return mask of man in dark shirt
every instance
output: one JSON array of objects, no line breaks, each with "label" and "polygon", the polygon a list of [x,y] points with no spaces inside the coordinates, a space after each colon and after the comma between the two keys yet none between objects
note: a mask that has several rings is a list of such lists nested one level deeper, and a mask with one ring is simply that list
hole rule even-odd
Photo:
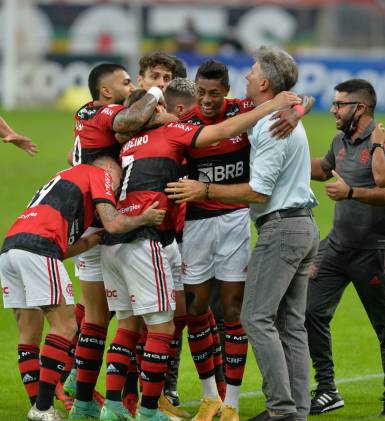
[{"label": "man in dark shirt", "polygon": [[[338,84],[335,88],[336,92],[331,111],[336,119],[336,127],[342,132],[335,136],[328,152],[324,158],[316,158],[312,160],[312,178],[319,181],[325,181],[336,175],[337,181],[326,186],[329,197],[337,201],[335,211],[333,228],[327,238],[322,242],[312,270],[309,286],[306,325],[308,332],[310,353],[315,371],[317,386],[311,405],[311,414],[318,414],[343,407],[344,402],[335,387],[331,344],[330,323],[345,288],[351,279],[380,341],[383,366],[385,361],[385,297],[384,284],[385,212],[377,196],[384,194],[376,186],[372,170],[372,156],[378,145],[372,143],[371,136],[375,126],[373,115],[376,104],[376,94],[370,83],[364,80],[354,79]],[[355,197],[363,190],[372,200]],[[341,200],[341,192],[345,190],[345,200]]]}]

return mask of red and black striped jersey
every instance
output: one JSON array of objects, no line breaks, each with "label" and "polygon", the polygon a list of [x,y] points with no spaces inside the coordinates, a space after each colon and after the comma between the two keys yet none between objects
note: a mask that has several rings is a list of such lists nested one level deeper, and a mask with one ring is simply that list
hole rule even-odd
[{"label": "red and black striped jersey", "polygon": [[[207,147],[194,149],[189,148],[186,155],[187,161],[187,171],[189,178],[205,182],[209,182],[223,184],[241,183],[249,181],[249,164],[250,146],[247,133],[243,133],[233,138],[222,140],[213,145]],[[189,124],[206,125],[218,123],[226,119],[250,110],[255,107],[254,103],[249,99],[225,99],[221,111],[215,119],[207,120],[202,114],[198,106],[188,113],[181,117],[181,121]],[[249,207],[244,203],[226,203],[214,200],[205,200],[198,202],[189,202],[187,205],[186,220],[200,219],[218,216],[242,208]]]},{"label": "red and black striped jersey", "polygon": [[41,255],[61,259],[66,252],[68,247],[76,241],[90,225],[93,218],[96,204],[104,202],[110,203],[115,206],[115,197],[112,188],[112,180],[110,175],[99,167],[82,164],[60,172],[36,193],[28,207],[16,221],[7,233],[1,252],[11,249],[23,249]]},{"label": "red and black striped jersey", "polygon": [[170,244],[175,237],[179,206],[169,199],[164,190],[168,182],[179,180],[180,174],[180,166],[183,160],[185,150],[189,147],[193,148],[200,131],[204,126],[189,125],[177,122],[173,122],[158,128],[142,132],[132,138],[122,146],[120,155],[123,169],[123,180],[118,205],[118,209],[127,216],[135,216],[140,214],[155,201],[160,201],[158,208],[167,210],[165,218],[162,224],[154,227],[143,227],[129,233],[108,235],[104,244],[113,244],[130,242],[138,238],[147,238],[159,241],[164,245]]},{"label": "red and black striped jersey", "polygon": [[77,165],[81,163],[86,164],[93,160],[98,156],[104,155],[108,155],[117,159],[119,155],[120,145],[115,138],[115,133],[112,128],[114,118],[121,110],[125,108],[123,105],[114,104],[104,105],[95,105],[93,101],[86,104],[77,111],[75,115],[75,126],[74,133],[75,137],[73,149],[73,165]]}]

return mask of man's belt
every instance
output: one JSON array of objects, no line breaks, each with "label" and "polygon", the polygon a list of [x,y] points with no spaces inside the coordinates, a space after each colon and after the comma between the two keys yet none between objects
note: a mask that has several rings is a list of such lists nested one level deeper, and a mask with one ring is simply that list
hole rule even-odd
[{"label": "man's belt", "polygon": [[265,223],[275,219],[289,218],[296,217],[309,217],[313,216],[312,212],[310,208],[291,208],[287,209],[279,210],[266,214],[256,219],[256,225],[258,228],[265,224]]}]

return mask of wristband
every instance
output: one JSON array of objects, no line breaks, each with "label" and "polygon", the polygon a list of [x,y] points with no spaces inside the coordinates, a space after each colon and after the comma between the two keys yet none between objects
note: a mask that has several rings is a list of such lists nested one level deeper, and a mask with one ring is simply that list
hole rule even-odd
[{"label": "wristband", "polygon": [[205,199],[209,200],[210,199],[209,196],[209,188],[211,183],[207,182],[205,184]]},{"label": "wristband", "polygon": [[157,87],[152,87],[146,92],[150,94],[152,94],[156,99],[158,103],[159,101],[159,100],[163,98],[163,93],[161,89]]},{"label": "wristband", "polygon": [[296,110],[298,113],[299,111],[299,113],[301,117],[305,114],[305,110],[304,106],[300,104],[297,104],[292,107],[292,108]]},{"label": "wristband", "polygon": [[350,187],[347,197],[348,200],[352,200],[353,199],[353,195],[354,191],[353,187]]}]

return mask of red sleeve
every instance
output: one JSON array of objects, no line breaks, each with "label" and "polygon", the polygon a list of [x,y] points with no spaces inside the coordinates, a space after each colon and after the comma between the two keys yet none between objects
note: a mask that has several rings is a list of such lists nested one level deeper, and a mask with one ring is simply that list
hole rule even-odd
[{"label": "red sleeve", "polygon": [[238,99],[236,100],[239,106],[240,110],[241,113],[249,111],[255,108],[255,105],[251,99],[247,98],[243,99]]},{"label": "red sleeve", "polygon": [[99,111],[98,116],[98,123],[106,128],[112,131],[112,127],[115,116],[122,110],[126,108],[125,106],[117,104],[111,104],[105,106]]},{"label": "red sleeve", "polygon": [[187,124],[179,122],[174,122],[168,124],[165,128],[165,134],[168,140],[175,145],[183,148],[188,147],[194,147],[197,138],[200,132],[204,127],[204,125]]},{"label": "red sleeve", "polygon": [[93,204],[101,203],[106,202],[116,206],[115,196],[113,191],[112,184],[112,179],[111,175],[102,169],[95,167],[95,170],[91,172],[90,176],[91,176],[90,184],[91,188],[91,193]]}]

